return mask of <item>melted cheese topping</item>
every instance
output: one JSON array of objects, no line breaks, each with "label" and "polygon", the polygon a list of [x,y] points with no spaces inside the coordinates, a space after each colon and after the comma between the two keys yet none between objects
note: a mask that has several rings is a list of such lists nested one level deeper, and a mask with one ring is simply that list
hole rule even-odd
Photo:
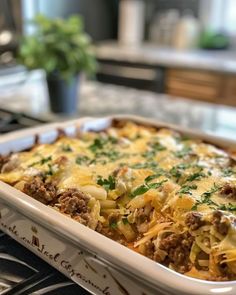
[{"label": "melted cheese topping", "polygon": [[[209,144],[204,143],[199,140],[187,139],[174,131],[164,128],[157,130],[151,127],[140,126],[127,121],[123,126],[118,128],[112,127],[101,133],[87,132],[79,138],[62,137],[52,144],[38,144],[29,151],[16,153],[3,168],[0,176],[1,180],[23,190],[22,183],[28,182],[38,175],[47,181],[56,183],[59,192],[63,192],[69,189],[78,189],[97,201],[91,201],[90,206],[96,206],[96,216],[104,225],[110,222],[108,216],[112,214],[119,214],[115,227],[118,234],[123,236],[128,242],[133,241],[132,247],[139,247],[138,251],[142,253],[145,243],[150,240],[158,247],[160,236],[167,232],[182,232],[186,230],[185,218],[187,212],[199,211],[208,223],[209,236],[212,232],[211,242],[217,257],[222,254],[222,260],[231,263],[230,268],[234,273],[236,257],[234,219],[236,211],[236,197],[229,197],[222,192],[222,188],[226,185],[236,186],[236,170],[229,153]],[[228,235],[223,237],[215,229],[211,222],[212,213],[220,209],[232,225]],[[151,214],[146,221],[146,231],[144,224],[138,235],[135,228],[136,212],[142,208]],[[196,233],[196,246],[192,247],[192,251],[198,251],[203,248],[209,254],[201,239],[205,234],[203,230],[199,237]],[[167,218],[168,222],[162,223],[160,218]],[[12,163],[14,168],[5,167]],[[120,221],[128,219],[125,225]],[[197,272],[195,268],[189,275]],[[191,253],[192,257],[198,256]]]}]

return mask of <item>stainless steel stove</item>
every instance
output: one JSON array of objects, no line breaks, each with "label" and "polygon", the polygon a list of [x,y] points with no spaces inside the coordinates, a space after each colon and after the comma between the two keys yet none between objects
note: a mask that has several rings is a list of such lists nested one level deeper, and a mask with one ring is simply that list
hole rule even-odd
[{"label": "stainless steel stove", "polygon": [[[9,295],[26,295],[30,294],[37,295],[66,295],[89,294],[89,293],[60,273],[28,250],[0,231],[0,295],[4,294]],[[21,113],[15,113],[4,109],[0,109],[0,134],[33,126],[47,122]]]}]

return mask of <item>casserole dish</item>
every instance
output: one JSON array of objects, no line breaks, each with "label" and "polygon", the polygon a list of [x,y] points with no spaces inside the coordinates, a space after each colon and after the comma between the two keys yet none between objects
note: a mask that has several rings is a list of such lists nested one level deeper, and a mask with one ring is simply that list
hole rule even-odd
[{"label": "casserole dish", "polygon": [[[95,232],[68,218],[4,183],[1,183],[0,199],[1,205],[1,228],[30,249],[80,284],[96,294],[155,294],[157,289],[160,294],[209,294],[216,293],[234,294],[236,285],[235,281],[227,282],[210,282],[198,280],[181,275],[142,256]],[[166,127],[178,131],[185,135],[201,139],[226,148],[230,146],[235,148],[235,143],[210,136],[187,130],[180,129],[174,126],[132,116],[118,116],[99,119],[91,119],[87,118],[71,122],[54,124],[15,133],[4,136],[0,139],[0,154],[25,150],[34,145],[36,133],[39,143],[52,142],[57,138],[58,128],[63,130],[69,135],[75,135],[78,127],[82,131],[90,130],[99,131],[104,130],[111,125],[114,119],[119,121],[126,120],[149,126]]]}]

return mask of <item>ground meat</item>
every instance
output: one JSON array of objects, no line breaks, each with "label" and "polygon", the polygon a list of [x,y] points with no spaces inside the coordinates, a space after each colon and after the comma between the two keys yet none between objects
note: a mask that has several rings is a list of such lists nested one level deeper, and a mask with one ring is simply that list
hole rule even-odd
[{"label": "ground meat", "polygon": [[84,225],[89,225],[91,221],[91,217],[92,218],[90,214],[88,213],[82,213],[80,214],[79,214],[73,217],[74,219],[75,220],[79,222]]},{"label": "ground meat", "polygon": [[90,199],[90,197],[81,191],[77,189],[69,189],[59,195],[57,203],[58,202],[57,206],[58,206],[60,211],[63,213],[69,214],[73,219],[79,222],[84,225],[91,227],[93,222],[92,218],[90,214],[91,209],[88,207],[88,203]]},{"label": "ground meat", "polygon": [[185,220],[185,224],[193,231],[196,230],[205,224],[205,223],[202,219],[202,215],[199,213],[195,212],[192,212],[188,213]]},{"label": "ground meat", "polygon": [[144,207],[145,208],[135,209],[135,210],[133,214],[134,218],[134,225],[136,226],[137,230],[139,233],[143,233],[147,231],[148,229],[148,225],[150,220],[151,212],[152,208],[150,204],[149,204]]},{"label": "ground meat", "polygon": [[48,204],[56,198],[57,191],[56,190],[56,185],[53,183],[45,183],[39,176],[35,176],[30,182],[25,184],[23,190],[23,192],[29,195],[35,199],[45,204]]},{"label": "ground meat", "polygon": [[213,217],[212,222],[218,232],[222,235],[226,235],[228,231],[230,224],[229,220],[224,217],[223,213],[220,211],[214,211],[213,213]]},{"label": "ground meat", "polygon": [[145,243],[145,255],[150,258],[153,259],[154,259],[154,255],[155,249],[153,242],[149,240],[149,241]]},{"label": "ground meat", "polygon": [[68,160],[69,159],[65,156],[61,156],[59,157],[55,160],[55,164],[58,164],[58,166],[65,166],[67,164]]},{"label": "ground meat", "polygon": [[[129,245],[128,244],[123,235],[119,233],[119,231],[115,228],[114,228],[109,225],[104,225],[100,222],[98,222],[96,229],[96,231],[109,238],[114,240],[119,243],[125,246]],[[116,213],[113,213],[109,215],[110,217],[110,224],[114,222],[117,222],[117,218]]]},{"label": "ground meat", "polygon": [[86,213],[90,212],[90,208],[88,207],[88,203],[90,199],[86,194],[79,190],[75,189],[69,189],[59,195],[58,202],[60,205],[60,211],[67,214],[73,215],[77,215],[82,213]]},{"label": "ground meat", "polygon": [[160,241],[159,248],[167,252],[166,262],[173,264],[177,271],[184,273],[189,270],[190,270],[191,266],[190,259],[189,261],[189,256],[192,245],[194,238],[188,233],[179,234],[175,234],[173,233],[164,238]]},{"label": "ground meat", "polygon": [[223,197],[231,199],[236,200],[236,185],[228,183],[226,183],[222,188],[220,191],[220,195]]},{"label": "ground meat", "polygon": [[0,155],[0,171],[2,171],[3,166],[9,161],[10,157],[11,156],[4,156]]}]

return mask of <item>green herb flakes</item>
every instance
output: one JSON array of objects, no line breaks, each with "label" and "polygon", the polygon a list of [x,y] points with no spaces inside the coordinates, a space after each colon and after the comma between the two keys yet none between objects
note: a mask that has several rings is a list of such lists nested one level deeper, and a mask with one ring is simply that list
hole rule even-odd
[{"label": "green herb flakes", "polygon": [[181,194],[187,194],[192,195],[192,194],[191,190],[195,190],[197,189],[197,185],[195,184],[191,185],[183,185],[181,189],[180,189],[178,193]]},{"label": "green herb flakes", "polygon": [[202,204],[206,204],[210,206],[218,207],[219,205],[215,203],[215,202],[211,200],[211,196],[220,189],[220,186],[219,186],[215,184],[214,185],[210,190],[205,192],[201,195],[201,199],[197,201],[193,207],[192,206],[192,210],[196,210],[198,206]]},{"label": "green herb flakes", "polygon": [[90,145],[89,148],[93,153],[97,152],[99,150],[103,149],[104,145],[106,142],[104,139],[100,138],[96,138],[93,143],[93,144]]},{"label": "green herb flakes", "polygon": [[90,160],[91,161],[89,157],[85,155],[80,155],[76,157],[76,164],[80,165],[89,164],[90,164]]},{"label": "green herb flakes", "polygon": [[131,193],[131,197],[135,197],[139,195],[141,195],[145,193],[151,189],[156,189],[162,186],[162,184],[168,181],[167,179],[164,180],[157,183],[150,183],[150,184],[146,182],[146,183],[138,187]]},{"label": "green herb flakes", "polygon": [[127,224],[129,224],[129,222],[127,218],[122,218],[122,222],[126,225]]},{"label": "green herb flakes", "polygon": [[174,155],[178,158],[183,158],[190,154],[191,152],[192,154],[192,149],[190,147],[186,146],[182,149],[182,150],[174,152]]},{"label": "green herb flakes", "polygon": [[69,144],[64,145],[64,143],[61,147],[62,151],[65,152],[72,152],[72,149]]},{"label": "green herb flakes", "polygon": [[206,177],[206,174],[202,172],[196,172],[194,173],[189,176],[187,176],[189,177],[185,180],[191,182],[196,180],[200,180],[205,177]]},{"label": "green herb flakes", "polygon": [[110,228],[115,229],[117,228],[117,222],[112,222],[109,224]]},{"label": "green herb flakes", "polygon": [[52,161],[52,156],[48,156],[48,157],[43,158],[40,160],[35,162],[28,166],[31,167],[32,167],[36,165],[43,165],[49,162],[50,161]]},{"label": "green herb flakes", "polygon": [[222,173],[224,177],[229,177],[235,174],[236,174],[236,171],[231,168],[233,167],[227,167],[229,168],[225,168],[223,169],[223,173]]},{"label": "green herb flakes", "polygon": [[232,204],[233,203],[229,203],[227,204],[219,205],[218,209],[220,210],[232,212],[236,211],[236,205]]},{"label": "green herb flakes", "polygon": [[108,178],[109,179],[104,179],[100,176],[98,176],[97,183],[99,185],[103,186],[107,191],[110,190],[114,190],[115,188],[115,179],[114,177],[110,175]]}]

